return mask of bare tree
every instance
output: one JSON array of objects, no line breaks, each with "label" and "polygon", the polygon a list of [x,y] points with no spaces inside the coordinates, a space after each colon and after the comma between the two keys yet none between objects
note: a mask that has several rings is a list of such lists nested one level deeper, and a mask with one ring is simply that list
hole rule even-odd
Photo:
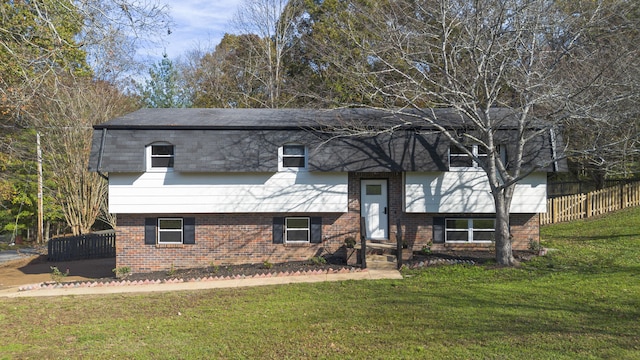
[{"label": "bare tree", "polygon": [[285,75],[284,70],[284,59],[287,51],[295,40],[294,32],[297,17],[301,15],[301,2],[297,0],[290,1],[286,0],[244,0],[239,7],[233,22],[239,34],[244,35],[257,35],[257,37],[246,37],[253,40],[246,44],[251,58],[256,61],[247,62],[251,67],[244,68],[243,71],[260,83],[265,96],[260,101],[260,107],[276,108],[286,106],[292,98],[283,95],[283,87]]},{"label": "bare tree", "polygon": [[128,84],[132,75],[139,74],[143,67],[141,63],[145,57],[138,51],[158,46],[171,31],[172,22],[168,14],[169,7],[159,0],[79,0],[74,3],[82,17],[83,23],[82,31],[79,35],[81,48],[87,53],[87,60],[93,70],[95,78],[123,86]]},{"label": "bare tree", "polygon": [[92,135],[92,126],[136,109],[136,101],[125,96],[113,86],[105,82],[70,78],[63,82],[59,81],[51,83],[44,94],[40,94],[37,100],[38,113],[36,126],[42,133],[45,166],[53,176],[56,187],[52,189],[55,200],[62,208],[66,220],[75,235],[89,232],[95,221],[99,218],[111,226],[115,226],[115,218],[108,213],[107,199],[108,183],[97,174],[88,171],[88,155],[90,151]]},{"label": "bare tree", "polygon": [[[427,124],[441,132],[453,145],[480,165],[486,174],[494,201],[496,216],[496,261],[503,266],[517,264],[513,256],[509,232],[510,210],[516,183],[533,172],[549,165],[531,157],[528,150],[535,147],[542,134],[560,133],[560,126],[570,119],[587,119],[599,121],[593,109],[606,109],[607,98],[593,95],[613,85],[600,75],[609,62],[593,42],[606,36],[624,38],[624,28],[619,22],[630,23],[623,15],[611,21],[615,13],[629,14],[637,10],[637,4],[631,1],[587,2],[568,3],[542,0],[465,1],[460,0],[419,1],[415,0],[390,0],[374,3],[353,1],[348,8],[350,16],[337,18],[343,36],[354,50],[350,58],[327,43],[313,43],[323,55],[320,60],[342,72],[343,76],[355,79],[360,92],[370,99],[366,104],[394,113],[413,118],[415,124]],[[444,107],[456,110],[462,117],[462,131],[442,124],[433,113],[425,108]],[[497,118],[492,110],[495,106],[507,109],[513,116]],[[512,138],[507,145],[497,129],[511,129]],[[507,160],[500,156],[499,145],[509,147]],[[578,83],[570,73],[576,64],[582,64],[573,75],[582,79]],[[482,156],[471,150],[470,143],[483,149]],[[637,54],[637,48],[625,55],[626,61]],[[598,145],[601,149],[616,145],[612,142]],[[350,133],[364,129],[340,129]],[[628,95],[631,86],[620,92]],[[607,11],[615,3],[617,11]],[[361,103],[342,104],[355,107]],[[598,62],[590,61],[596,55]],[[339,59],[332,54],[342,54]]]},{"label": "bare tree", "polygon": [[[570,145],[569,158],[577,175],[589,176],[599,189],[603,187],[607,178],[628,178],[640,173],[640,110],[637,105],[640,101],[640,61],[638,44],[640,40],[640,7],[625,1],[605,2],[601,9],[599,18],[594,21],[597,25],[585,31],[578,55],[571,58],[562,64],[566,86],[576,94],[571,111],[572,115],[565,124],[565,136]],[[585,8],[598,6],[598,2],[580,4]],[[581,7],[576,4],[571,4],[574,12]]]}]

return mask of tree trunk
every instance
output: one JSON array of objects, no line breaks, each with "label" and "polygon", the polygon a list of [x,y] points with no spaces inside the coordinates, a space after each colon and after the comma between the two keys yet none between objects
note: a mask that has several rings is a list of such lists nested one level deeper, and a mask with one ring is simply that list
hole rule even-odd
[{"label": "tree trunk", "polygon": [[495,230],[495,241],[496,261],[498,265],[509,266],[517,265],[517,262],[513,256],[510,228],[510,217],[508,204],[509,202],[504,200],[502,194],[498,194],[495,198],[496,211]]}]

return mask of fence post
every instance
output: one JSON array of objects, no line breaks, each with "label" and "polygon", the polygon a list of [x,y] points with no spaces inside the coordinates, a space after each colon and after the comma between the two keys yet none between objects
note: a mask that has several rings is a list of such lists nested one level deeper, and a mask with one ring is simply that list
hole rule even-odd
[{"label": "fence post", "polygon": [[366,229],[365,225],[366,225],[364,217],[361,217],[360,223],[361,245],[361,267],[362,269],[366,269],[367,265],[366,264]]},{"label": "fence post", "polygon": [[397,233],[396,238],[397,242],[396,246],[397,266],[398,269],[401,269],[403,264],[403,245],[402,236],[401,223],[399,217],[398,217],[396,221],[396,231]]}]

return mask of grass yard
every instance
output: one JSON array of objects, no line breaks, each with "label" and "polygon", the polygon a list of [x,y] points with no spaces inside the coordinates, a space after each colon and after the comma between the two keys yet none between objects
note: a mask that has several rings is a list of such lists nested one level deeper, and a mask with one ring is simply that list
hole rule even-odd
[{"label": "grass yard", "polygon": [[544,227],[543,245],[553,249],[548,256],[538,258],[516,269],[455,265],[405,272],[405,280],[357,281],[159,294],[0,299],[0,358],[88,358],[186,359],[190,358],[257,359],[345,358],[364,359],[640,359],[640,212],[639,208],[619,212],[605,218]]}]

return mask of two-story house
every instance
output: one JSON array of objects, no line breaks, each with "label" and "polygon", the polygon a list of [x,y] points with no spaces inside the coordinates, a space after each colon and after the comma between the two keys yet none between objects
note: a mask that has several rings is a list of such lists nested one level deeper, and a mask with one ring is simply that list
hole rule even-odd
[{"label": "two-story house", "polygon": [[[486,175],[469,156],[455,147],[434,127],[382,111],[367,109],[315,110],[304,109],[142,109],[94,127],[90,169],[109,176],[109,212],[117,214],[117,267],[128,266],[135,272],[225,264],[296,261],[336,251],[348,237],[359,238],[361,231],[370,241],[393,241],[399,232],[411,250],[419,250],[428,243],[434,249],[493,249],[493,240],[495,210]],[[547,132],[527,148],[527,162],[538,169],[518,183],[512,205],[510,223],[514,249],[526,249],[531,241],[539,241],[539,214],[546,211],[546,172],[559,170],[558,164],[551,161],[557,145],[553,135]],[[449,109],[433,110],[438,123],[448,128],[466,131],[464,118]],[[504,127],[500,151],[508,164],[512,129]],[[496,108],[493,116],[509,118],[513,113]],[[477,145],[468,144],[479,159],[486,151]],[[342,131],[355,125],[362,130],[361,134]],[[365,229],[361,229],[360,217],[365,219]]]}]

